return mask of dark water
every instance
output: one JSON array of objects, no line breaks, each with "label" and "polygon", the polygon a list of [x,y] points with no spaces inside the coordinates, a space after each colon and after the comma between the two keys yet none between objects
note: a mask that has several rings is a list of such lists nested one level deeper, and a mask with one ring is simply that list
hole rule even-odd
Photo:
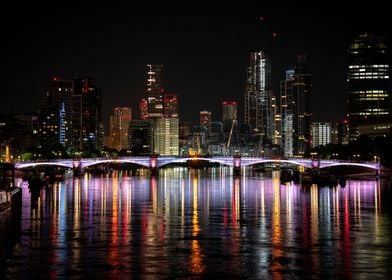
[{"label": "dark water", "polygon": [[250,176],[234,179],[226,168],[201,171],[175,168],[162,170],[158,177],[128,176],[122,173],[99,177],[86,176],[80,179],[68,180],[31,193],[26,185],[23,191],[23,204],[19,222],[7,211],[2,213],[0,227],[1,271],[5,279],[139,279],[174,279],[178,278],[229,279],[247,278],[252,279],[392,279],[392,253],[391,192],[389,186],[376,181],[348,181],[345,187],[319,188],[315,185],[304,187],[293,184],[280,184],[278,172],[262,176]]}]

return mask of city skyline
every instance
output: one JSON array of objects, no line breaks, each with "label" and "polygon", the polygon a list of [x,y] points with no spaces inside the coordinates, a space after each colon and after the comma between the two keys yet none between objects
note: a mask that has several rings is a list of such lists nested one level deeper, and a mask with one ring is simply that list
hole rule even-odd
[{"label": "city skyline", "polygon": [[[72,79],[75,74],[94,77],[102,89],[103,119],[106,127],[108,118],[115,106],[130,106],[138,117],[138,103],[145,95],[145,65],[152,63],[163,64],[165,68],[165,86],[170,92],[179,95],[180,120],[196,123],[201,110],[211,111],[214,116],[221,116],[221,101],[234,100],[238,102],[239,118],[243,120],[244,88],[246,77],[247,58],[250,51],[264,49],[271,54],[273,90],[276,95],[279,90],[279,81],[284,78],[285,70],[292,69],[298,54],[306,54],[314,81],[312,101],[313,119],[319,121],[341,121],[347,112],[346,99],[346,77],[347,49],[351,40],[361,31],[372,31],[389,39],[385,18],[381,8],[370,8],[371,16],[362,17],[365,11],[361,10],[354,14],[332,14],[331,9],[299,10],[294,13],[271,8],[244,14],[211,13],[207,14],[161,14],[155,11],[148,16],[130,16],[117,11],[113,13],[103,11],[101,6],[86,14],[82,10],[68,15],[64,10],[54,15],[49,13],[31,21],[31,16],[18,15],[15,20],[20,19],[21,29],[11,25],[5,32],[6,42],[2,47],[2,52],[5,56],[2,71],[4,95],[0,108],[1,113],[35,111],[50,81],[55,75],[65,80]],[[108,16],[105,21],[98,21],[104,15]],[[20,100],[29,100],[21,104]],[[329,107],[334,110],[324,110]]]}]

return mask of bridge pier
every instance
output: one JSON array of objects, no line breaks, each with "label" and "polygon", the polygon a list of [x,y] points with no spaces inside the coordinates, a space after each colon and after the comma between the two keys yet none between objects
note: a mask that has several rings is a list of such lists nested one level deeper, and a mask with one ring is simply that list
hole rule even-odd
[{"label": "bridge pier", "polygon": [[74,159],[73,161],[73,165],[72,169],[73,173],[73,176],[76,177],[83,175],[82,167],[81,164],[81,160],[79,159]]},{"label": "bridge pier", "polygon": [[233,175],[236,176],[240,176],[241,174],[241,156],[239,155],[235,155],[233,158]]},{"label": "bridge pier", "polygon": [[150,172],[151,176],[155,176],[158,175],[157,157],[157,155],[153,154],[151,155],[150,156],[150,162],[149,166],[150,168]]}]

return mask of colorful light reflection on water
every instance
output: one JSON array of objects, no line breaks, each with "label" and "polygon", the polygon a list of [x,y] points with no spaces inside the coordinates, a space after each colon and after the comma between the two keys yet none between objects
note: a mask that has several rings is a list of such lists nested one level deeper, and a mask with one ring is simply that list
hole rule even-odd
[{"label": "colorful light reflection on water", "polygon": [[[57,183],[52,186],[31,192],[25,185],[23,192],[23,203],[20,221],[14,231],[6,230],[11,224],[3,212],[2,223],[1,248],[9,248],[2,253],[2,270],[7,278],[24,279],[35,277],[53,279],[73,277],[105,278],[115,278],[123,276],[157,278],[263,278],[284,279],[289,277],[300,278],[355,278],[368,277],[385,278],[392,275],[390,265],[392,261],[392,231],[390,207],[391,192],[388,186],[383,186],[377,181],[347,181],[345,187],[320,188],[315,185],[305,187],[290,183],[281,184],[278,172],[263,176],[234,178],[227,168],[203,170],[189,170],[181,168],[162,169],[158,177],[135,177],[122,172],[99,177],[89,176]],[[14,236],[12,246],[6,246],[10,234]]]}]

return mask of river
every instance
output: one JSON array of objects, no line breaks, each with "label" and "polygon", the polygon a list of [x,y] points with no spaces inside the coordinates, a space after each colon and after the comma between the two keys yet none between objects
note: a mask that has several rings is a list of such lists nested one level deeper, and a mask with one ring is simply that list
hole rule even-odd
[{"label": "river", "polygon": [[87,174],[80,178],[65,180],[37,190],[31,190],[18,179],[23,188],[21,211],[17,214],[1,213],[0,255],[2,279],[122,279],[126,278],[171,279],[239,279],[317,279],[321,278],[358,279],[392,279],[392,238],[391,189],[389,183],[372,180],[349,180],[344,187],[338,186],[333,187],[303,186],[293,183],[280,183],[279,172],[252,174],[248,172],[246,176],[234,177],[228,167],[197,170],[177,167],[162,169],[155,178],[142,173],[135,177],[120,171],[98,177]]}]

